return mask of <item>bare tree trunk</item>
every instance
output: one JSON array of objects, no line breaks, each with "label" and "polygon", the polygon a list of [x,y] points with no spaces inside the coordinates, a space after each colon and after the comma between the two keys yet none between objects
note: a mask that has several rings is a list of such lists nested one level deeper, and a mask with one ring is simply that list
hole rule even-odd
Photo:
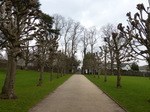
[{"label": "bare tree trunk", "polygon": [[147,58],[148,66],[149,71],[150,69],[150,55],[149,53],[149,58]]},{"label": "bare tree trunk", "polygon": [[121,67],[120,69],[121,64],[119,59],[117,58],[116,62],[117,60],[117,88],[121,88],[122,87],[121,84]]},{"label": "bare tree trunk", "polygon": [[95,70],[93,68],[93,75],[95,79]]},{"label": "bare tree trunk", "polygon": [[0,96],[0,99],[16,99],[17,97],[14,92],[14,87],[16,72],[16,59],[10,55],[9,54],[8,59],[7,72],[6,77],[3,88],[2,87],[2,92]]},{"label": "bare tree trunk", "polygon": [[105,54],[105,71],[104,82],[107,82],[107,68],[106,65],[107,67],[106,58],[106,51]]},{"label": "bare tree trunk", "polygon": [[93,69],[91,69],[91,74],[93,77]]},{"label": "bare tree trunk", "polygon": [[43,76],[44,66],[41,66],[40,70],[41,68],[40,72],[39,83],[38,82],[37,86],[42,86],[43,78]]},{"label": "bare tree trunk", "polygon": [[82,74],[84,75],[85,74],[85,70],[83,65],[82,70]]},{"label": "bare tree trunk", "polygon": [[111,75],[114,75],[114,58],[112,52],[112,50],[110,54],[111,60]]},{"label": "bare tree trunk", "polygon": [[28,70],[28,63],[29,62],[25,61],[25,70]]},{"label": "bare tree trunk", "polygon": [[93,44],[91,44],[91,53],[93,53]]},{"label": "bare tree trunk", "polygon": [[61,77],[63,77],[63,67],[61,70]]},{"label": "bare tree trunk", "polygon": [[51,82],[53,79],[53,68],[51,68],[50,79]]},{"label": "bare tree trunk", "polygon": [[98,79],[100,79],[100,75],[101,73],[100,69],[98,69]]},{"label": "bare tree trunk", "polygon": [[111,75],[114,75],[114,70],[113,63],[111,63]]},{"label": "bare tree trunk", "polygon": [[60,68],[60,73],[59,77],[60,77],[64,76],[62,74],[62,68]]},{"label": "bare tree trunk", "polygon": [[57,68],[57,79],[59,79],[59,68]]},{"label": "bare tree trunk", "polygon": [[67,49],[68,45],[67,47],[68,43],[66,41],[65,46],[65,55],[67,55]]},{"label": "bare tree trunk", "polygon": [[63,70],[63,76],[67,75],[66,74],[66,65],[65,63],[65,68]]},{"label": "bare tree trunk", "polygon": [[86,53],[87,48],[84,48],[83,54],[85,57]]},{"label": "bare tree trunk", "polygon": [[[149,62],[147,59],[148,63],[148,69],[150,72],[150,56],[149,58]],[[150,98],[149,101],[150,103]],[[150,77],[149,78],[150,80]]]}]

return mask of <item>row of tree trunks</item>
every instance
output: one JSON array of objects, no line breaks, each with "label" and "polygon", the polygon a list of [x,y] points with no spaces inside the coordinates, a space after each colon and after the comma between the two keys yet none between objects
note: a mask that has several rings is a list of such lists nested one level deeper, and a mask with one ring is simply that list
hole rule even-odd
[{"label": "row of tree trunks", "polygon": [[[43,82],[43,78],[44,66],[41,66],[40,70],[39,83],[38,82],[37,86],[42,86]],[[65,74],[64,70],[62,69],[61,68],[61,73],[59,69],[57,69],[57,76],[56,76],[58,80],[61,76],[62,78]],[[50,74],[50,81],[54,80],[53,79],[53,69],[52,67]]]}]

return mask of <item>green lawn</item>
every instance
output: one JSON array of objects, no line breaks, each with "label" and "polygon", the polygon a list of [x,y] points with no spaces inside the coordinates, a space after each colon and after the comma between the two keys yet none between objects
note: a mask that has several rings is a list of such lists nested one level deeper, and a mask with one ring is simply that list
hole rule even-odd
[{"label": "green lawn", "polygon": [[[37,103],[42,99],[45,97],[54,90],[71,76],[72,75],[67,75],[58,79],[56,79],[56,74],[52,75],[54,76],[54,80],[53,81],[49,81],[50,78],[49,73],[44,73],[43,87],[38,87],[36,86],[38,82],[39,74],[39,72],[33,71],[31,71],[17,70],[16,78],[15,93],[17,94],[18,98],[19,99],[13,100],[1,100],[0,98],[0,112],[26,112]],[[0,89],[2,88],[4,81],[5,75],[5,71],[1,69],[0,70]]]},{"label": "green lawn", "polygon": [[150,102],[148,102],[148,99],[150,99],[150,79],[145,77],[140,77],[122,76],[121,78],[121,82],[122,88],[118,89],[116,87],[116,81],[117,77],[115,76],[108,76],[108,82],[105,83],[104,80],[104,78],[101,74],[101,79],[95,78],[94,77],[90,75],[86,75],[86,76],[89,80],[95,84],[100,88],[107,93],[120,104],[124,107],[130,112],[150,112]]}]

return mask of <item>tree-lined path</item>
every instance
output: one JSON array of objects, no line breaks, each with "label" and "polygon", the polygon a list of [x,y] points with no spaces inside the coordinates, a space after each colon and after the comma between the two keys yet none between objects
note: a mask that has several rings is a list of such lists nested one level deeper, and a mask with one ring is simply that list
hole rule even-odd
[{"label": "tree-lined path", "polygon": [[30,110],[28,111],[31,112],[126,112],[120,107],[111,99],[105,94],[96,86],[85,77],[85,76],[75,74],[77,75],[73,75],[72,77],[59,87],[51,94],[44,99],[38,104]]}]

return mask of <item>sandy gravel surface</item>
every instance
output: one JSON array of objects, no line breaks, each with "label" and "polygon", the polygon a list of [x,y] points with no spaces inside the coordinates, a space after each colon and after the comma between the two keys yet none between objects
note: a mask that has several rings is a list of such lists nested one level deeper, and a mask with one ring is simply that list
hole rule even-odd
[{"label": "sandy gravel surface", "polygon": [[85,76],[76,74],[70,78],[63,84],[57,88],[54,92],[49,95],[38,104],[36,106],[29,110],[29,112],[125,112],[122,108],[118,106],[115,102],[106,95],[96,86],[88,80]]}]

